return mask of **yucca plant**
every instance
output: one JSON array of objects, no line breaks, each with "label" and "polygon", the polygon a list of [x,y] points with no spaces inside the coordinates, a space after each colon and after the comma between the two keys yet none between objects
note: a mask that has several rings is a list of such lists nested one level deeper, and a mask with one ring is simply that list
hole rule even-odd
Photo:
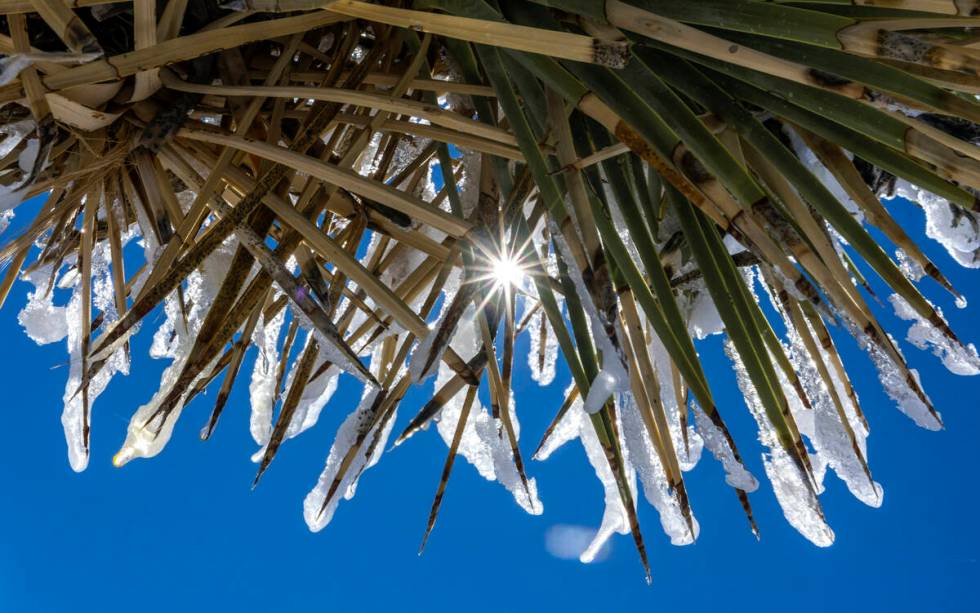
[{"label": "yucca plant", "polygon": [[[980,374],[976,350],[959,339],[917,284],[926,277],[962,302],[960,294],[888,212],[897,194],[923,207],[930,232],[964,267],[980,267],[980,44],[977,0],[904,0],[880,4],[855,0],[425,0],[373,3],[350,0],[2,0],[0,210],[7,221],[22,201],[44,195],[37,217],[2,246],[1,305],[19,277],[34,285],[19,321],[40,344],[67,339],[71,362],[62,417],[72,469],[86,468],[95,402],[114,375],[129,373],[130,338],[152,311],[164,309],[150,355],[170,360],[156,393],[134,413],[114,464],[159,454],[188,403],[211,404],[200,438],[211,437],[250,352],[256,354],[249,382],[257,483],[286,441],[312,427],[344,373],[363,381],[363,399],[341,426],[303,510],[310,529],[321,530],[391,443],[400,444],[433,423],[449,449],[422,541],[432,530],[457,454],[503,485],[529,514],[543,511],[521,446],[513,374],[526,360],[514,354],[517,335],[531,336],[526,366],[541,385],[552,384],[559,352],[573,379],[532,457],[541,461],[562,444],[579,437],[606,491],[602,526],[582,558],[587,562],[612,533],[631,533],[645,569],[648,561],[636,513],[641,488],[674,544],[692,543],[699,531],[684,479],[705,447],[721,464],[753,531],[758,532],[748,497],[758,486],[728,429],[713,394],[694,341],[720,332],[764,449],[763,466],[789,522],[817,546],[834,541],[818,498],[827,466],[867,505],[878,506],[882,494],[866,459],[867,421],[836,346],[845,331],[868,353],[890,398],[923,428],[939,429],[943,422],[896,342],[877,322],[864,269],[881,278],[914,346],[932,350],[956,374]],[[434,394],[405,424],[396,419],[407,389],[435,377]],[[72,291],[67,305],[55,305],[54,287]]]}]

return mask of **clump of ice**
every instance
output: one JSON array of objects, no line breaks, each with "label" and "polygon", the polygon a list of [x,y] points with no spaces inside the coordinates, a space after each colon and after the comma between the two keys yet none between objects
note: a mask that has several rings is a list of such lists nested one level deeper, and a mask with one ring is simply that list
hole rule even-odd
[{"label": "clump of ice", "polygon": [[[951,340],[938,329],[925,319],[921,318],[906,300],[897,294],[892,294],[889,298],[896,314],[900,319],[913,322],[907,334],[907,340],[916,347],[923,350],[931,349],[932,353],[939,357],[945,367],[952,373],[963,376],[971,376],[980,374],[980,358],[975,347],[972,343],[964,346]],[[942,311],[936,306],[938,315],[942,318]]]},{"label": "clump of ice", "polygon": [[962,266],[970,268],[980,268],[980,215],[952,204],[947,200],[900,179],[896,183],[894,194],[920,204],[926,215],[926,235],[944,246],[948,253]]}]

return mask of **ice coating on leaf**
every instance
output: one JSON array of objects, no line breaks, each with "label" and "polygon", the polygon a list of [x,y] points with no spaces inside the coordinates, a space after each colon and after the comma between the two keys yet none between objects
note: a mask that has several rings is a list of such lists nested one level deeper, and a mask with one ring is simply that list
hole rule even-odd
[{"label": "ice coating on leaf", "polygon": [[[457,453],[468,461],[487,480],[500,482],[514,497],[519,506],[530,514],[537,515],[543,513],[543,506],[538,498],[535,478],[527,478],[527,492],[515,466],[509,441],[503,425],[475,398],[470,410]],[[478,335],[473,308],[471,306],[463,316],[451,344],[458,354],[465,359],[474,354],[478,345]],[[447,446],[451,443],[462,411],[465,393],[460,392],[442,408],[437,423],[437,430]],[[455,374],[444,363],[439,369],[436,384],[437,390]],[[512,398],[510,414],[514,429],[515,438],[519,439],[520,429]]]},{"label": "ice coating on leaf", "polygon": [[914,283],[918,282],[927,274],[919,263],[909,257],[905,251],[900,248],[896,250],[896,259],[900,270],[908,279]]},{"label": "ice coating on leaf", "polygon": [[[78,279],[71,299],[63,312],[67,336],[67,343],[70,360],[69,374],[63,398],[64,407],[61,419],[68,449],[69,463],[74,471],[80,472],[86,469],[89,460],[85,442],[84,428],[85,410],[83,394],[78,391],[82,380],[82,339],[80,335],[82,318],[82,282]],[[112,298],[112,284],[109,269],[109,247],[104,243],[92,249],[92,306],[105,314],[106,325],[117,319]],[[123,349],[119,349],[107,359],[106,364],[89,383],[87,397],[90,413],[96,400],[116,373],[128,374],[129,362]]]},{"label": "ice coating on leaf", "polygon": [[[334,366],[330,367],[307,383],[295,409],[291,420],[287,428],[286,437],[292,438],[313,427],[317,422],[321,412],[336,390],[338,383],[339,369]],[[319,372],[326,360],[320,360],[312,369],[313,373]]]},{"label": "ice coating on leaf", "polygon": [[[555,377],[559,349],[556,335],[550,328],[543,311],[534,315],[528,325],[528,332],[530,340],[530,350],[527,356],[527,362],[530,370],[531,378],[541,386],[546,386],[552,383]],[[547,329],[543,354],[543,360],[541,360],[542,353],[541,338],[543,329]]]},{"label": "ice coating on leaf", "polygon": [[896,181],[895,194],[919,204],[926,214],[926,235],[944,246],[948,253],[961,265],[968,268],[980,268],[980,215],[952,204],[947,200],[900,179]]},{"label": "ice coating on leaf", "polygon": [[[806,410],[780,370],[780,380],[800,429],[813,446],[822,466],[830,467],[845,483],[850,491],[856,498],[869,506],[877,508],[882,504],[883,491],[879,484],[870,480],[857,453],[867,459],[866,446],[867,432],[857,416],[856,411],[835,374],[830,374],[838,397],[844,408],[848,426],[853,433],[858,447],[856,452],[829,391],[817,371],[816,366],[805,350],[796,330],[787,322],[788,331],[791,344],[785,350],[812,405],[812,410]],[[829,363],[829,356],[821,349],[821,358],[825,364]],[[822,475],[818,475],[817,483],[822,483]]]},{"label": "ice coating on leaf", "polygon": [[[910,385],[899,366],[879,347],[861,332],[852,328],[851,333],[857,339],[860,346],[867,351],[878,373],[879,380],[887,395],[895,402],[900,411],[910,418],[919,426],[925,429],[936,431],[942,429],[942,424],[930,412],[928,407],[916,393]],[[922,391],[922,386],[916,369],[908,370]],[[892,337],[887,336],[901,356],[900,350]]]},{"label": "ice coating on leaf", "polygon": [[260,445],[267,444],[271,435],[273,409],[277,398],[276,381],[279,358],[278,340],[286,311],[282,309],[269,321],[265,321],[265,314],[260,319],[253,333],[252,340],[259,349],[255,360],[249,385],[251,409],[250,422],[250,432],[256,443]]},{"label": "ice coating on leaf", "polygon": [[660,386],[660,401],[665,411],[673,445],[676,452],[681,470],[686,472],[694,468],[699,461],[704,447],[704,442],[698,431],[689,423],[686,428],[686,434],[682,425],[681,412],[688,409],[678,406],[671,373],[671,360],[663,344],[655,334],[650,334],[648,344],[648,348]]},{"label": "ice coating on leaf", "polygon": [[[385,447],[394,422],[394,416],[378,423],[369,431],[364,434],[363,444],[355,454],[331,499],[324,508],[323,503],[338,473],[344,458],[354,446],[362,430],[368,427],[374,414],[374,402],[381,390],[366,385],[359,405],[341,424],[335,436],[324,468],[315,486],[307,495],[303,504],[304,518],[310,530],[314,532],[320,531],[331,521],[341,498],[349,500],[354,496],[358,480],[365,470],[376,464]],[[376,435],[379,439],[370,456],[366,456],[370,448],[369,443]]]},{"label": "ice coating on leaf", "polygon": [[[907,340],[916,347],[923,350],[929,350],[940,359],[945,367],[952,373],[963,376],[971,376],[980,374],[980,358],[975,347],[972,343],[965,346],[956,343],[952,341],[938,329],[926,320],[920,317],[904,298],[896,294],[892,294],[889,298],[896,314],[900,319],[913,322],[907,334]],[[938,315],[942,318],[942,311],[936,306]]]},{"label": "ice coating on leaf", "polygon": [[[438,369],[443,354],[448,345],[442,347],[438,355],[433,358],[430,363],[429,358],[437,333],[437,329],[430,328],[428,333],[417,343],[410,359],[409,370],[413,382],[417,384],[423,382],[434,374]],[[429,364],[428,369],[423,370],[428,362]]]},{"label": "ice coating on leaf", "polygon": [[708,417],[696,402],[693,405],[696,425],[707,448],[716,459],[721,463],[726,474],[726,483],[732,487],[751,493],[757,489],[759,484],[757,479],[736,459],[721,430]]},{"label": "ice coating on leaf", "polygon": [[[629,374],[621,355],[605,332],[604,319],[596,307],[571,254],[571,250],[555,223],[551,221],[551,230],[560,255],[567,266],[569,276],[572,280],[581,303],[588,316],[593,339],[602,356],[601,370],[594,379],[585,400],[584,409],[588,414],[597,413],[612,393],[628,391],[629,387]],[[618,322],[614,322],[618,338],[624,338]]]},{"label": "ice coating on leaf", "polygon": [[204,261],[200,268],[188,276],[184,293],[185,303],[190,306],[185,320],[175,294],[168,297],[164,304],[166,319],[163,325],[155,333],[150,352],[151,357],[174,360],[163,372],[159,388],[150,401],[140,407],[130,420],[125,441],[113,459],[114,465],[121,466],[135,458],[146,458],[158,455],[169,441],[173,427],[181,412],[186,398],[196,382],[207,375],[221,357],[217,355],[189,385],[174,408],[165,416],[156,411],[175,385],[192,349],[197,332],[228,270],[237,242],[234,238],[230,237]]},{"label": "ice coating on leaf", "polygon": [[662,527],[674,546],[686,545],[695,542],[699,532],[699,525],[696,519],[692,517],[693,535],[689,529],[675,490],[671,488],[664,468],[646,430],[632,394],[627,393],[620,396],[619,410],[620,429],[630,463],[636,470],[646,498],[658,511]]},{"label": "ice coating on leaf", "polygon": [[725,350],[731,361],[737,377],[737,383],[750,410],[758,425],[760,441],[768,447],[768,452],[763,454],[764,469],[773,487],[774,492],[788,522],[805,537],[817,546],[825,547],[833,544],[834,534],[826,522],[818,500],[807,484],[804,476],[786,451],[781,446],[774,428],[770,423],[751,379],[731,341],[726,339]]},{"label": "ice coating on leaf", "polygon": [[[571,406],[549,440],[536,457],[540,461],[546,460],[555,450],[568,441],[577,438],[581,441],[587,457],[603,487],[605,506],[600,526],[588,547],[582,553],[579,558],[581,562],[588,563],[593,561],[613,534],[628,534],[630,530],[628,516],[622,501],[615,478],[590,420],[582,408],[583,402],[578,398]],[[631,489],[636,490],[634,472],[624,456]]]}]

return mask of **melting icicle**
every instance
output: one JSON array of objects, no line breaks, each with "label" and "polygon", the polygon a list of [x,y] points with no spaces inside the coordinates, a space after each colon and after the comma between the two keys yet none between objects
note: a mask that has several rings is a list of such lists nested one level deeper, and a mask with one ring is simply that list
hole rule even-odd
[{"label": "melting icicle", "polygon": [[171,295],[165,302],[166,321],[155,333],[150,353],[152,357],[174,360],[162,373],[160,387],[150,401],[140,407],[130,420],[125,441],[113,459],[114,466],[121,466],[136,458],[148,458],[159,454],[169,441],[173,427],[181,412],[185,401],[197,380],[207,376],[221,356],[215,357],[190,384],[178,402],[166,416],[159,414],[157,410],[173,388],[193,346],[196,334],[228,270],[237,242],[235,238],[228,238],[224,244],[207,258],[199,269],[189,276],[184,294],[186,304],[192,305],[187,314],[186,323],[176,296]]},{"label": "melting icicle", "polygon": [[[544,461],[557,449],[565,443],[575,438],[579,438],[586,453],[587,457],[603,487],[605,506],[600,526],[588,547],[582,553],[579,558],[582,563],[589,563],[595,560],[613,534],[628,534],[630,530],[628,516],[620,495],[616,480],[609,466],[607,458],[590,421],[583,409],[581,400],[577,399],[571,406],[545,445],[539,452],[535,459]],[[634,472],[627,459],[623,458],[632,491],[636,490]]]},{"label": "melting icicle", "polygon": [[803,476],[790,456],[781,446],[774,428],[770,423],[749,375],[730,340],[725,341],[725,350],[731,360],[737,376],[738,385],[758,425],[760,441],[768,447],[768,453],[763,454],[764,469],[772,485],[778,501],[788,522],[805,537],[818,546],[825,547],[833,544],[834,534],[826,522],[817,499],[804,480]]},{"label": "melting icicle", "polygon": [[[316,532],[320,531],[331,521],[341,498],[349,500],[354,496],[359,478],[364,471],[377,463],[384,449],[394,423],[394,416],[383,423],[376,424],[364,437],[362,446],[353,458],[331,499],[324,508],[324,501],[338,473],[344,458],[356,443],[359,433],[368,426],[374,414],[374,402],[381,390],[366,385],[360,404],[345,420],[339,428],[333,442],[324,468],[315,486],[307,495],[304,501],[304,518],[310,530]],[[370,442],[376,435],[379,439],[370,457],[367,456]]]}]

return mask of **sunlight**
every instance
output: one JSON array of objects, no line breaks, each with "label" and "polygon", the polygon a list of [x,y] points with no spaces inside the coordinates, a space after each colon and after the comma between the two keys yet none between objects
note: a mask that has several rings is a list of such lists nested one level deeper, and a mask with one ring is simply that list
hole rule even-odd
[{"label": "sunlight", "polygon": [[498,286],[516,286],[520,285],[525,273],[520,263],[507,254],[493,260],[491,273]]}]

